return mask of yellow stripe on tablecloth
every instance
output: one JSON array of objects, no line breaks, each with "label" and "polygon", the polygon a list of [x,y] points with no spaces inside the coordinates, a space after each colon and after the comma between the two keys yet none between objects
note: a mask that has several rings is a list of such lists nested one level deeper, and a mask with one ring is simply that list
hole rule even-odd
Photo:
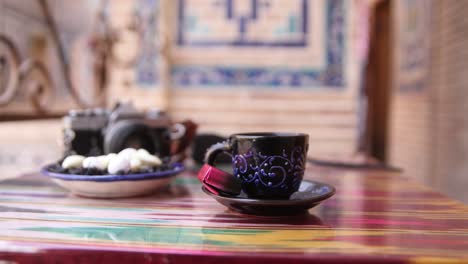
[{"label": "yellow stripe on tablecloth", "polygon": [[[227,247],[220,246],[188,244],[152,243],[133,242],[125,244],[108,243],[98,240],[76,241],[56,239],[41,239],[40,243],[61,244],[71,246],[96,246],[107,247],[113,250],[126,249],[128,248],[146,250],[144,249],[180,250],[181,252],[194,250],[233,253],[246,253],[246,247],[249,253],[292,253],[315,254],[323,253],[327,254],[360,255],[364,254],[369,255],[375,255],[400,256],[405,259],[408,257],[411,263],[446,263],[442,260],[453,261],[447,263],[467,263],[468,257],[466,251],[455,250],[437,249],[435,252],[434,249],[404,248],[360,245],[361,247],[355,245],[339,244],[343,247],[324,247],[316,248],[310,247],[305,249],[301,248],[257,248],[253,245],[238,247],[231,246]],[[38,243],[38,241],[33,239],[27,238],[10,237],[0,235],[0,239],[9,241]],[[449,258],[440,257],[441,255],[452,256]],[[352,247],[354,251],[349,251],[347,246]],[[55,248],[52,244],[49,248]]]},{"label": "yellow stripe on tablecloth", "polygon": [[467,264],[468,262],[468,257],[466,258],[453,258],[435,257],[414,257],[410,258],[409,262],[413,264]]}]

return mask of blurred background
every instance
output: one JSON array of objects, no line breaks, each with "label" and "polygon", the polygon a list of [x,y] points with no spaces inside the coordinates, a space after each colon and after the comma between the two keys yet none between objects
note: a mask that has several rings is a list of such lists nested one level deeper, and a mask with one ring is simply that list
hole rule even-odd
[{"label": "blurred background", "polygon": [[122,0],[61,1],[57,0],[0,0],[0,170],[3,178],[38,169],[40,165],[58,159],[61,154],[61,117],[71,109],[101,106],[112,107],[117,101],[131,101],[141,109],[157,107],[168,112],[174,120],[190,119],[199,124],[198,133],[213,133],[223,137],[236,132],[257,131],[296,131],[310,134],[309,158],[354,164],[373,161],[401,168],[406,176],[428,185],[454,198],[468,202],[468,163],[468,119],[465,114],[468,109],[468,49],[464,48],[468,43],[468,1],[446,0]]}]

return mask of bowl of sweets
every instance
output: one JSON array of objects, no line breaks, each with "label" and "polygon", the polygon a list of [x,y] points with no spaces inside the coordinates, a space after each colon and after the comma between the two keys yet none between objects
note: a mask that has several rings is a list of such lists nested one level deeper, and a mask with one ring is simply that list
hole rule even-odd
[{"label": "bowl of sweets", "polygon": [[41,173],[46,176],[51,178],[54,182],[75,194],[86,197],[99,198],[118,198],[139,196],[151,194],[160,189],[168,185],[176,175],[184,170],[184,166],[180,163],[172,163],[167,159],[162,159],[155,155],[150,154],[147,150],[143,149],[126,148],[118,153],[111,153],[106,155],[85,157],[81,155],[70,155],[65,157],[57,162],[47,165],[42,168]]}]

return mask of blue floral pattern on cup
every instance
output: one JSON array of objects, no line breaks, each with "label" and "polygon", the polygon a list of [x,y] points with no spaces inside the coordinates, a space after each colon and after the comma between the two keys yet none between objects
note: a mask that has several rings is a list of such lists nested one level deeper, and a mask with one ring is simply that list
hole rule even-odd
[{"label": "blue floral pattern on cup", "polygon": [[[233,156],[233,167],[234,175],[238,178],[245,184],[250,184],[270,190],[280,189],[284,190],[290,188],[297,190],[303,178],[305,162],[305,153],[302,147],[296,147],[289,154],[283,149],[283,155],[265,155],[252,149],[246,153]],[[292,181],[292,185],[286,184],[286,180]]]}]

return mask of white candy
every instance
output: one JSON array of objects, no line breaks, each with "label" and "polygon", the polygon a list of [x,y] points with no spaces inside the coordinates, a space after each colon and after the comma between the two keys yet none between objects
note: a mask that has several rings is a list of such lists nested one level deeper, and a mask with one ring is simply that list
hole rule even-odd
[{"label": "white candy", "polygon": [[130,161],[130,170],[132,171],[136,171],[140,170],[141,166],[142,166],[142,162],[136,157],[134,156]]},{"label": "white candy", "polygon": [[143,149],[136,150],[132,148],[128,148],[119,152],[118,154],[112,153],[105,155],[94,157],[85,157],[78,155],[73,155],[66,157],[62,163],[62,167],[66,169],[73,168],[95,168],[101,170],[106,170],[110,174],[115,174],[122,171],[127,172],[131,171],[136,172],[145,167],[152,166],[158,166],[162,164],[162,161],[156,156],[150,154],[147,150]]},{"label": "white candy", "polygon": [[95,168],[98,162],[96,157],[88,157],[84,159],[82,163],[83,168]]},{"label": "white candy", "polygon": [[137,150],[137,155],[152,155],[145,149],[141,148]]},{"label": "white candy", "polygon": [[106,170],[109,162],[109,158],[106,156],[99,156],[97,157],[88,157],[83,160],[83,167],[86,168],[95,168],[101,170]]},{"label": "white candy", "polygon": [[149,152],[144,149],[139,149],[136,154],[136,155],[138,158],[143,164],[144,165],[154,166],[158,166],[162,164],[162,162],[159,158],[155,156],[150,154]]},{"label": "white candy", "polygon": [[64,159],[62,163],[62,167],[65,169],[75,168],[79,168],[82,167],[82,164],[85,158],[84,156],[78,155],[70,155]]},{"label": "white candy", "polygon": [[107,155],[104,155],[97,157],[99,160],[99,162],[103,168],[104,169],[106,169],[107,168],[109,163],[111,159],[115,158],[118,155],[114,153],[111,153]]},{"label": "white candy", "polygon": [[132,156],[136,154],[137,152],[138,151],[133,148],[127,148],[123,150],[118,153],[118,156],[120,156],[124,157],[129,160],[133,157]]},{"label": "white candy", "polygon": [[111,159],[109,162],[107,169],[107,170],[109,174],[115,174],[120,171],[128,172],[130,169],[130,159],[127,159],[126,156],[122,155],[123,156],[117,155],[116,157]]}]

